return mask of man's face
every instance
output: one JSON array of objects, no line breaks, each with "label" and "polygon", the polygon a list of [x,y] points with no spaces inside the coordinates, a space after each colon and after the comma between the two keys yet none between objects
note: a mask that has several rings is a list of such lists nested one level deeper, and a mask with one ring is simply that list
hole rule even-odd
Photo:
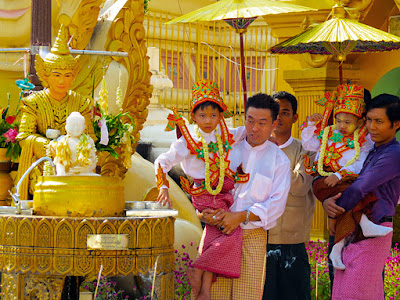
[{"label": "man's face", "polygon": [[280,108],[278,118],[277,117],[278,122],[276,127],[273,132],[276,135],[280,135],[289,134],[291,133],[292,125],[296,122],[298,118],[298,114],[293,114],[293,109],[291,104],[288,100],[284,99],[276,99],[276,100],[279,104]]},{"label": "man's face", "polygon": [[386,108],[374,108],[367,112],[366,125],[371,137],[371,139],[375,144],[377,146],[388,143],[395,137],[397,128],[400,128],[400,121],[395,121],[392,125],[386,113]]},{"label": "man's face", "polygon": [[50,93],[54,95],[66,95],[66,94],[72,85],[74,78],[72,70],[53,69],[50,74],[50,76],[46,77],[47,82],[49,86]]},{"label": "man's face", "polygon": [[263,144],[267,140],[269,139],[272,132],[278,124],[277,120],[273,121],[272,118],[270,109],[263,109],[259,108],[249,107],[246,113],[246,118],[245,125],[247,137],[246,138],[247,142],[253,147]]}]

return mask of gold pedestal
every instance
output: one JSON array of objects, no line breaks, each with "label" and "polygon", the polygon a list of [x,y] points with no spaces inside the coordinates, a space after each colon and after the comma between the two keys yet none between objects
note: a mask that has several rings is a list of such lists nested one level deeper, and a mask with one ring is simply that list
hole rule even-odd
[{"label": "gold pedestal", "polygon": [[33,199],[33,210],[35,215],[51,216],[88,217],[117,217],[123,215],[125,203],[124,196],[124,188],[120,178],[116,177],[94,176],[43,176],[38,179]]},{"label": "gold pedestal", "polygon": [[[174,283],[173,279],[174,261],[174,218],[170,217],[160,218],[135,218],[131,217],[99,218],[83,218],[10,215],[0,215],[0,272],[2,272],[2,283],[3,299],[60,299],[62,285],[65,276],[95,276],[103,265],[102,276],[128,276],[151,273],[154,268],[155,263],[158,257],[156,291],[158,291],[157,298],[164,300],[174,298]],[[88,235],[114,235],[123,234],[128,236],[127,249],[121,250],[89,249],[87,243]]]}]

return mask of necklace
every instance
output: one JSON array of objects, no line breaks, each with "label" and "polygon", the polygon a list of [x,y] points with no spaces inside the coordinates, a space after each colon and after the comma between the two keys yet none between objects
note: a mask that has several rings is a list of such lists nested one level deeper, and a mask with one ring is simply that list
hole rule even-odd
[{"label": "necklace", "polygon": [[[319,155],[318,164],[318,173],[322,176],[329,176],[333,174],[335,173],[333,172],[325,172],[323,169],[324,162],[327,144],[328,139],[328,135],[332,129],[332,133],[336,128],[336,125],[331,125],[333,126],[329,126],[324,129],[321,144],[321,150]],[[359,157],[360,153],[360,149],[359,136],[360,128],[358,128],[354,133],[354,138],[353,143],[354,141],[355,154],[352,159],[351,159],[342,167],[346,167],[354,163]]]},{"label": "necklace", "polygon": [[216,195],[220,193],[224,182],[225,172],[225,162],[224,149],[220,135],[218,133],[214,134],[216,135],[219,157],[219,181],[217,186],[214,191],[211,186],[209,168],[210,170],[210,160],[209,156],[208,145],[203,137],[200,132],[198,126],[196,126],[196,132],[198,136],[202,143],[205,165],[205,186],[208,193],[212,195]]}]

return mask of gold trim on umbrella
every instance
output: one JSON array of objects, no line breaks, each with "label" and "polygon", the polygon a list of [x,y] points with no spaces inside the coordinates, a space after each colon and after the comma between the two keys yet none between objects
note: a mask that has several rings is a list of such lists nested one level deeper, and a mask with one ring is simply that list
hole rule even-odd
[{"label": "gold trim on umbrella", "polygon": [[167,22],[167,24],[192,22],[201,21],[212,21],[228,19],[250,18],[267,15],[288,13],[310,11],[315,11],[316,9],[303,6],[276,1],[266,0],[222,0],[186,14]]}]

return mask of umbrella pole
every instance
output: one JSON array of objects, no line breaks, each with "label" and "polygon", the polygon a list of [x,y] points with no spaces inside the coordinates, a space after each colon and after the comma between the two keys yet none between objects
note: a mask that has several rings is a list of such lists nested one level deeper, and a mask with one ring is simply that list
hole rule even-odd
[{"label": "umbrella pole", "polygon": [[342,85],[343,83],[343,74],[342,63],[344,62],[340,62],[339,65],[339,84]]},{"label": "umbrella pole", "polygon": [[240,32],[240,51],[241,69],[241,75],[243,91],[244,99],[244,107],[245,107],[247,100],[247,94],[246,79],[245,66],[244,51],[244,47],[243,36],[244,32]]}]

